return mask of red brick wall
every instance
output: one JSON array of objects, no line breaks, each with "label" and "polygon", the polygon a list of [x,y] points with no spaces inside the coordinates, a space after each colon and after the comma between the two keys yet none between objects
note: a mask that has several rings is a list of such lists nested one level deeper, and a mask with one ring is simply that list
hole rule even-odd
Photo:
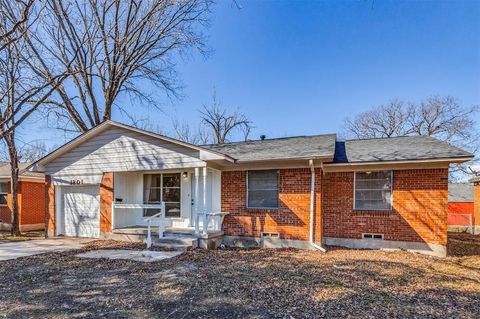
[{"label": "red brick wall", "polygon": [[45,221],[45,186],[43,181],[41,182],[21,181],[19,184],[19,197],[20,225],[37,224],[43,224]]},{"label": "red brick wall", "polygon": [[[30,181],[19,181],[18,188],[18,205],[20,225],[39,224],[43,224],[45,221],[45,186],[43,181],[36,182]],[[9,190],[7,198],[8,205],[0,206],[0,219],[5,223],[11,223],[11,211],[12,199],[10,189],[10,182],[9,185]]]},{"label": "red brick wall", "polygon": [[100,186],[100,232],[103,233],[112,231],[112,215],[111,217],[113,199],[114,179],[114,173],[104,173],[102,179]]},{"label": "red brick wall", "polygon": [[51,180],[51,176],[46,176],[45,181],[45,212],[46,210],[45,222],[46,222],[49,235],[53,235],[55,231],[55,188]]},{"label": "red brick wall", "polygon": [[[247,171],[222,172],[222,211],[231,212],[226,217],[223,224],[223,228],[226,235],[235,236],[249,236],[260,237],[260,232],[278,232],[285,239],[291,239],[308,240],[309,236],[310,210],[310,184],[311,174],[309,169],[281,169],[279,173],[279,209],[247,209],[246,178]],[[317,169],[316,180],[316,197],[320,202],[321,180],[321,174]],[[316,229],[320,230],[320,204],[315,209],[316,216],[315,221]],[[315,233],[315,239],[320,239],[320,232]]]},{"label": "red brick wall", "polygon": [[[334,237],[360,239],[362,234],[367,232],[384,234],[386,240],[409,241],[416,241],[442,244],[446,244],[448,181],[448,169],[394,170],[393,195],[393,210],[377,212],[353,210],[353,172],[329,173],[322,175],[319,169],[316,170],[314,237],[317,242],[321,239],[320,228],[326,237]],[[279,232],[282,238],[309,240],[310,174],[309,169],[282,169],[280,173],[280,201],[278,210],[254,209],[247,209],[246,182],[246,171],[222,172],[222,211],[231,212],[226,216],[223,226],[226,235],[259,237],[261,232]]]},{"label": "red brick wall", "polygon": [[448,187],[448,169],[421,169],[417,170],[404,170],[394,171],[393,184],[393,210],[377,212],[371,211],[353,211],[353,190],[354,172],[327,173],[324,177],[323,190],[323,225],[324,236],[331,237],[360,239],[363,233],[383,233],[386,240],[413,241],[433,243],[445,245],[447,240],[447,209]]}]

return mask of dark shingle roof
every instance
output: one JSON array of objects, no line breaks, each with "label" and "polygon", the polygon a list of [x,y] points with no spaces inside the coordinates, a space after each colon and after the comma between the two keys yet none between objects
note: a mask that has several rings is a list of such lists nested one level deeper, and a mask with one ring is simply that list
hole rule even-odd
[{"label": "dark shingle roof", "polygon": [[342,142],[336,142],[335,162],[340,163],[369,162],[392,161],[417,160],[444,159],[451,158],[471,157],[474,155],[447,143],[428,136],[410,136],[406,137],[381,138],[373,139],[367,139],[349,140]]},{"label": "dark shingle roof", "polygon": [[473,184],[469,183],[449,183],[448,186],[448,202],[473,202],[474,200],[474,193]]},{"label": "dark shingle roof", "polygon": [[203,147],[228,155],[236,159],[240,162],[272,160],[300,159],[305,158],[318,158],[333,157],[335,150],[335,146],[336,134],[325,134],[327,135],[305,136],[301,136],[284,138],[270,139],[241,142],[229,143],[225,144],[205,145]]},{"label": "dark shingle roof", "polygon": [[[28,166],[32,164],[33,163],[19,163],[20,175],[20,176],[27,177],[44,177],[44,173],[33,172],[25,170]],[[11,172],[10,163],[8,162],[0,162],[0,178],[10,178],[11,176]]]},{"label": "dark shingle roof", "polygon": [[475,176],[469,180],[469,182],[474,183],[480,182],[480,174],[479,176]]}]

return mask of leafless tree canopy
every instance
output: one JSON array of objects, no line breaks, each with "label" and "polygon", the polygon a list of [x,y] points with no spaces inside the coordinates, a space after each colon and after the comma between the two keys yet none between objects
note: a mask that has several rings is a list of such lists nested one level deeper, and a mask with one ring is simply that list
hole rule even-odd
[{"label": "leafless tree canopy", "polygon": [[[143,89],[145,81],[149,81],[169,94],[175,96],[179,88],[175,71],[175,62],[178,57],[194,47],[203,52],[204,44],[200,26],[206,24],[209,10],[210,0],[40,0],[44,6],[39,14],[40,19],[35,32],[30,33],[28,41],[35,53],[38,66],[37,71],[43,74],[55,74],[55,70],[61,68],[76,72],[67,82],[57,88],[55,96],[48,100],[50,107],[48,113],[62,128],[83,131],[111,118],[113,107],[126,108],[115,101],[122,92],[153,104],[155,101]],[[69,64],[73,57],[74,62]]]},{"label": "leafless tree canopy", "polygon": [[0,0],[0,18],[3,22],[0,31],[0,51],[4,49],[9,45],[18,40],[24,34],[17,31],[20,29],[26,30],[23,25],[28,23],[30,10],[33,5],[35,0],[28,0],[24,1],[20,0]]},{"label": "leafless tree canopy", "polygon": [[245,140],[247,140],[253,123],[242,113],[238,111],[234,111],[233,113],[229,113],[227,109],[223,105],[221,100],[217,96],[214,91],[212,103],[209,105],[204,105],[201,115],[202,122],[211,134],[213,138],[213,143],[222,144],[228,142],[230,137],[234,130],[241,130],[244,134]]},{"label": "leafless tree canopy", "polygon": [[212,140],[212,136],[202,124],[198,128],[193,127],[186,122],[181,122],[177,120],[179,119],[174,119],[173,122],[174,136],[178,139],[185,142],[192,144],[201,145],[211,143]]},{"label": "leafless tree canopy", "polygon": [[[379,106],[369,111],[363,112],[352,118],[347,118],[345,122],[345,133],[346,137],[363,138],[372,138],[417,135],[432,136],[477,154],[480,149],[480,136],[475,119],[479,110],[477,106],[467,107],[462,106],[457,99],[450,96],[432,96],[418,103],[396,100],[384,105]],[[465,165],[457,167],[467,172]]]},{"label": "leafless tree canopy", "polygon": [[[50,149],[46,146],[44,142],[39,140],[35,140],[27,143],[18,143],[21,145],[17,147],[18,161],[24,163],[30,163],[40,159],[49,153]],[[0,161],[10,161],[9,155],[7,149],[1,149],[0,154]]]}]

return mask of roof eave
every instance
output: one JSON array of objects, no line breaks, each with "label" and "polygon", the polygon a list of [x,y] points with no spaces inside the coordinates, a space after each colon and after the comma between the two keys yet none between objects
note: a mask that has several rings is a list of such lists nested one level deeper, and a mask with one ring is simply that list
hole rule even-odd
[{"label": "roof eave", "polygon": [[239,164],[256,163],[272,162],[287,161],[294,161],[311,160],[332,161],[333,159],[333,155],[331,156],[304,156],[300,157],[282,158],[272,158],[257,160],[238,160],[235,162]]}]

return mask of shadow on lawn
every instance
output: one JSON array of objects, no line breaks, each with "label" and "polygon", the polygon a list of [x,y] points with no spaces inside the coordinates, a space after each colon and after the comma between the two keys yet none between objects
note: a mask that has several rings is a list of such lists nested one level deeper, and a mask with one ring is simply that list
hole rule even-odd
[{"label": "shadow on lawn", "polygon": [[[61,317],[77,315],[88,317],[100,316],[110,318],[138,317],[177,318],[218,318],[245,317],[266,318],[291,316],[296,318],[361,316],[394,317],[446,317],[451,316],[480,317],[477,301],[480,297],[480,278],[460,273],[435,269],[440,260],[404,254],[386,254],[377,252],[345,251],[326,254],[290,250],[224,251],[205,251],[195,250],[170,260],[153,263],[140,263],[128,261],[95,260],[75,258],[72,254],[52,254],[26,258],[4,263],[0,270],[0,276],[13,283],[0,282],[0,301],[7,317]],[[24,307],[15,308],[16,303]]]}]

